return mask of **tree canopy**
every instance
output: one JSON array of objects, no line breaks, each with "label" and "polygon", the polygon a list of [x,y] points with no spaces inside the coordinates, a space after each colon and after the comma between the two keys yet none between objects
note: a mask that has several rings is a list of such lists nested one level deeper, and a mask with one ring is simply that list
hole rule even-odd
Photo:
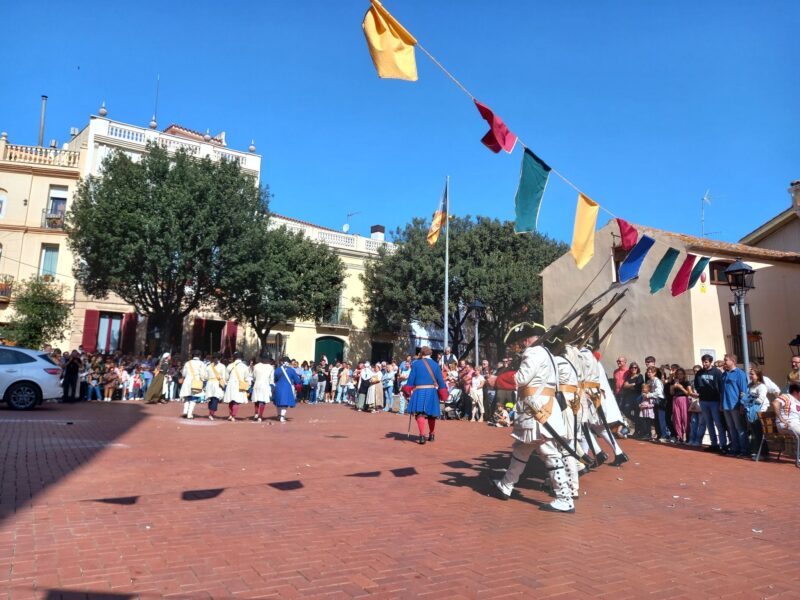
[{"label": "tree canopy", "polygon": [[79,186],[67,218],[68,242],[76,257],[74,273],[80,284],[90,294],[103,299],[111,291],[135,307],[137,313],[148,316],[150,334],[160,332],[161,345],[168,348],[180,347],[179,331],[184,317],[201,306],[213,306],[223,274],[249,258],[245,242],[266,219],[267,209],[266,195],[259,190],[254,177],[244,173],[235,161],[198,159],[181,150],[172,155],[160,146],[150,144],[138,162],[122,152],[111,153],[102,163],[102,177],[88,177]]},{"label": "tree canopy", "polygon": [[[542,292],[540,271],[567,250],[567,246],[540,234],[515,234],[513,223],[482,217],[451,217],[450,232],[449,338],[454,348],[460,346],[463,352],[465,338],[472,338],[463,331],[466,309],[473,300],[479,299],[486,305],[486,311],[480,322],[481,338],[492,342],[499,348],[508,329],[518,321],[542,319]],[[395,251],[390,253],[382,249],[377,260],[369,262],[362,277],[365,285],[365,301],[370,328],[396,334],[406,331],[412,319],[443,328],[444,274],[444,231],[435,246],[430,247],[426,240],[429,224],[418,218],[394,233]]]},{"label": "tree canopy", "polygon": [[45,281],[37,276],[27,280],[19,282],[15,285],[14,300],[14,316],[3,332],[4,337],[23,347],[35,349],[41,348],[43,344],[60,339],[69,327],[71,309],[64,296],[64,286]]},{"label": "tree canopy", "polygon": [[218,298],[219,310],[252,325],[263,348],[270,332],[279,323],[300,319],[323,319],[338,307],[343,284],[345,268],[340,258],[326,245],[309,240],[301,233],[291,233],[284,227],[268,229],[264,227],[243,241],[240,251],[247,258],[222,273]]}]

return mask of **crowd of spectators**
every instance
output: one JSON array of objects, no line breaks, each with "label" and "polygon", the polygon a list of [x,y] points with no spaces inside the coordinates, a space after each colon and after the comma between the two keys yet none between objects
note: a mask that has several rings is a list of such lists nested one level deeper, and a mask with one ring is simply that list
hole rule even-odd
[{"label": "crowd of spectators", "polygon": [[751,364],[749,374],[737,367],[737,356],[729,354],[717,361],[709,354],[701,357],[701,364],[688,369],[676,364],[665,364],[658,366],[653,355],[645,358],[643,371],[637,362],[628,363],[624,356],[618,357],[613,386],[626,422],[621,434],[655,442],[701,446],[707,433],[710,443],[704,450],[732,456],[756,459],[761,447],[764,458],[769,459],[768,448],[762,447],[763,431],[762,416],[772,409],[778,428],[796,431],[800,436],[800,356],[794,356],[783,389],[764,374],[759,364]]}]

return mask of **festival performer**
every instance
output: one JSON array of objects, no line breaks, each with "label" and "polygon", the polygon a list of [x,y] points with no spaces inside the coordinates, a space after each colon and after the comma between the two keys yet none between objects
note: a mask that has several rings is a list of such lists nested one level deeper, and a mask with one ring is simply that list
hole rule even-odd
[{"label": "festival performer", "polygon": [[195,349],[192,354],[192,359],[186,362],[182,370],[183,383],[179,395],[183,403],[183,418],[189,419],[193,419],[193,412],[197,403],[204,401],[204,389],[206,381],[208,377],[205,364],[200,359],[201,353],[199,349]]},{"label": "festival performer", "polygon": [[441,368],[431,357],[432,351],[429,346],[423,346],[421,350],[421,359],[412,362],[410,374],[403,389],[406,394],[410,395],[407,410],[410,414],[414,414],[419,432],[418,444],[422,445],[426,443],[425,434],[425,423],[427,419],[429,433],[427,441],[434,442],[436,419],[441,416],[440,401],[447,398],[447,388],[442,375]]},{"label": "festival performer", "polygon": [[281,366],[274,370],[275,395],[274,399],[278,413],[279,421],[285,424],[287,408],[296,406],[296,390],[295,386],[301,384],[302,380],[295,370],[290,366],[288,357],[283,357]]},{"label": "festival performer", "polygon": [[156,369],[152,380],[146,392],[144,401],[149,404],[164,403],[169,401],[165,399],[160,399],[164,390],[164,379],[170,367],[170,362],[171,356],[169,352],[165,352],[162,356]]},{"label": "festival performer", "polygon": [[[563,418],[556,398],[557,374],[548,351],[542,346],[533,345],[546,330],[542,325],[524,322],[514,326],[507,334],[505,341],[517,354],[522,349],[522,361],[514,377],[518,393],[515,411],[512,452],[510,463],[502,479],[492,480],[492,488],[496,495],[504,500],[510,498],[515,486],[523,472],[532,453],[538,452],[549,474],[551,485],[556,497],[553,502],[541,506],[539,510],[574,513],[574,503],[562,454],[563,450],[557,446],[556,435],[563,440],[566,433]],[[502,385],[507,377],[496,379],[496,385]]]},{"label": "festival performer", "polygon": [[215,353],[211,364],[207,365],[208,380],[206,386],[206,398],[208,401],[208,419],[214,421],[219,403],[223,398],[226,384],[226,369],[225,365],[221,363],[221,354]]},{"label": "festival performer", "polygon": [[253,383],[252,400],[255,406],[255,410],[253,420],[257,422],[262,422],[264,410],[267,403],[271,403],[272,393],[272,386],[274,383],[274,368],[267,353],[262,353],[260,357],[260,362],[253,367]]},{"label": "festival performer", "polygon": [[[553,354],[561,346],[562,340],[556,337],[544,346],[552,353],[558,376],[558,392],[563,398],[562,412],[565,428],[565,438],[571,445],[578,455],[582,456],[584,452],[580,442],[583,435],[581,426],[582,414],[582,406],[578,387],[579,379],[577,370],[571,362],[562,355]],[[564,457],[570,489],[573,499],[579,498],[579,471],[585,467],[574,457],[569,455]]]},{"label": "festival performer", "polygon": [[[610,428],[623,422],[622,415],[608,381],[605,370],[600,362],[594,355],[590,343],[579,351],[583,365],[585,378],[583,386],[589,401],[587,405],[589,412],[589,441],[599,463],[605,462],[609,456],[601,450],[598,454],[599,447],[595,435],[602,437],[611,447],[615,455],[615,460],[609,465],[619,467],[629,460],[616,439],[610,433]],[[605,415],[605,424],[602,420]]]},{"label": "festival performer", "polygon": [[248,398],[247,394],[250,384],[250,378],[248,366],[242,360],[242,354],[236,351],[233,356],[234,360],[227,368],[226,377],[227,382],[224,394],[222,399],[229,407],[229,414],[228,421],[235,422],[239,405],[248,403]]}]

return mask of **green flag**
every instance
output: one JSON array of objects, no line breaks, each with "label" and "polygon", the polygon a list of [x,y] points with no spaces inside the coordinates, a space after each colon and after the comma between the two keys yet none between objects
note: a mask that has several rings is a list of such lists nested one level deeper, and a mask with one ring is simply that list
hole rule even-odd
[{"label": "green flag", "polygon": [[671,271],[679,255],[679,250],[670,247],[665,253],[658,264],[650,279],[650,293],[654,294],[662,289],[665,285]]},{"label": "green flag", "polygon": [[694,267],[691,273],[688,288],[689,289],[693,288],[696,283],[710,260],[710,257],[701,257]]},{"label": "green flag", "polygon": [[531,151],[525,147],[522,161],[520,179],[515,198],[515,210],[516,214],[515,227],[515,233],[529,232],[536,230],[541,201],[545,190],[551,168]]}]

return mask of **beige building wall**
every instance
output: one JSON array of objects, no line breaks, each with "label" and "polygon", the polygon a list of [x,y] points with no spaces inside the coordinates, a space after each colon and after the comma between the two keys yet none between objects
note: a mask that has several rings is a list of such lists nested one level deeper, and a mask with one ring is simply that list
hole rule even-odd
[{"label": "beige building wall", "polygon": [[[0,138],[0,242],[0,276],[11,282],[12,295],[15,283],[41,274],[43,247],[57,249],[58,253],[53,280],[64,288],[64,301],[72,303],[76,287],[72,272],[73,260],[66,243],[63,218],[52,211],[51,197],[66,198],[68,204],[80,178],[78,153],[56,148],[41,148],[10,143],[5,133]],[[14,311],[12,298],[3,292],[0,296],[0,323],[9,323]],[[70,333],[66,332],[63,338],[52,343],[67,347]]]},{"label": "beige building wall", "polygon": [[[764,372],[778,383],[783,382],[789,359],[788,341],[797,333],[791,329],[800,292],[800,255],[765,251],[640,227],[639,231],[659,240],[647,256],[640,271],[640,278],[627,284],[628,295],[606,315],[600,327],[600,335],[624,309],[628,311],[601,348],[603,365],[609,373],[614,370],[616,356],[623,355],[642,364],[645,356],[653,354],[659,363],[676,363],[687,368],[698,363],[703,350],[712,350],[718,359],[733,349],[730,305],[736,301],[727,285],[711,283],[709,269],[705,270],[705,282],[700,279],[693,289],[677,297],[671,296],[670,285],[687,251],[716,260],[734,262],[738,251],[755,271],[755,288],[746,295],[749,318],[747,332],[759,331],[764,351]],[[543,270],[544,310],[546,325],[556,323],[566,314],[608,288],[614,277],[613,255],[614,234],[618,234],[617,224],[612,221],[596,232],[595,255],[583,270],[578,270],[571,255],[565,254]],[[653,295],[649,290],[649,280],[668,245],[682,251],[664,289]],[[748,252],[775,256],[770,260],[747,256]]]}]

